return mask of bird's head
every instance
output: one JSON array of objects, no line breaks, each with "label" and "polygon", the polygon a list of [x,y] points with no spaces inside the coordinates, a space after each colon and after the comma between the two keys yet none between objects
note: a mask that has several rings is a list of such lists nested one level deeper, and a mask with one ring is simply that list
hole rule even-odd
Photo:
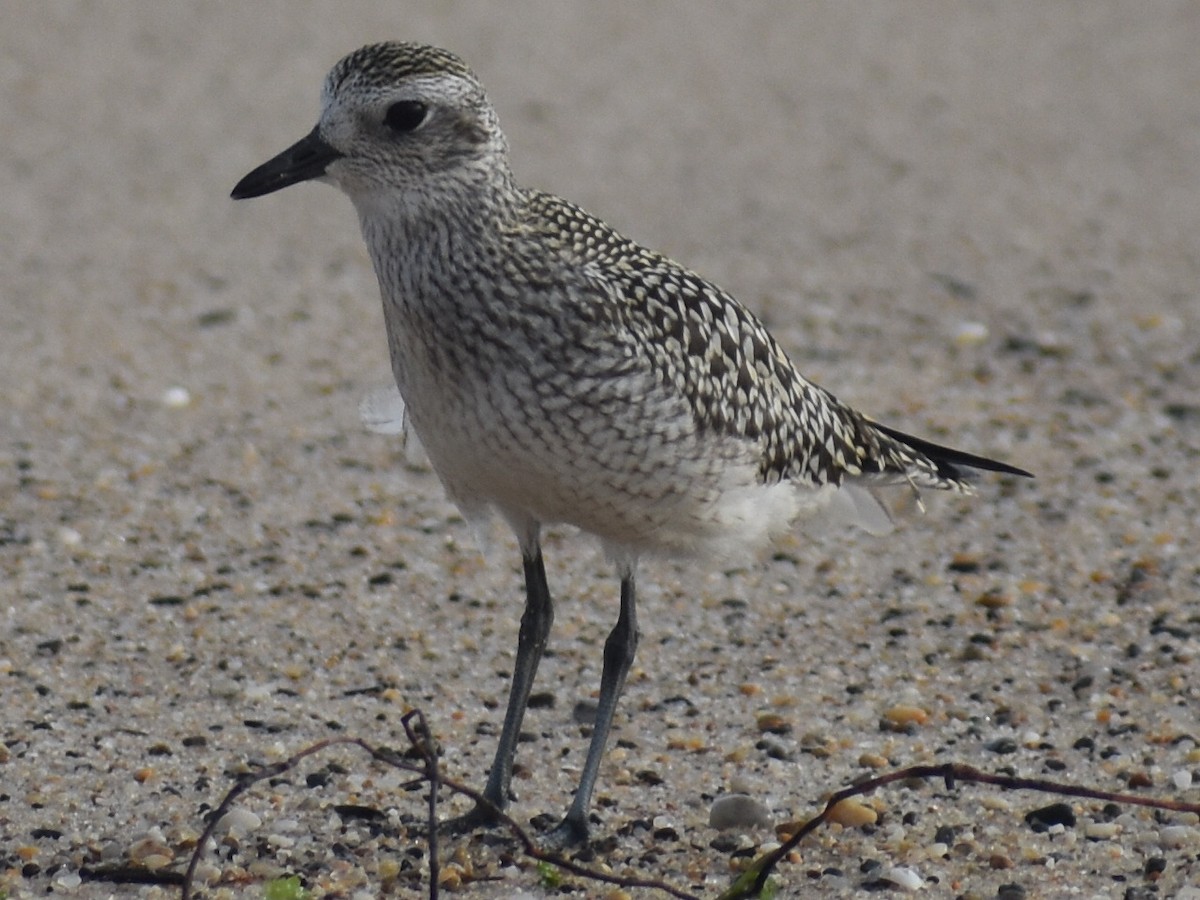
[{"label": "bird's head", "polygon": [[407,206],[473,185],[507,180],[508,172],[506,144],[493,109],[479,81],[462,60],[450,51],[415,43],[390,42],[366,46],[341,59],[325,78],[319,123],[306,137],[245,176],[232,191],[235,200],[260,196],[303,181],[318,180],[333,184],[349,195],[361,212],[373,207],[398,202]]}]

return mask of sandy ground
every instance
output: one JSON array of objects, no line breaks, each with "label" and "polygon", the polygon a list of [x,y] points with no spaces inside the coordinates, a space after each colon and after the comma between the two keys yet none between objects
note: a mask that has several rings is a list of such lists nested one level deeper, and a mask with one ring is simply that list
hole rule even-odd
[{"label": "sandy ground", "polygon": [[[522,180],[564,194],[724,285],[762,315],[808,374],[885,422],[1034,469],[1036,483],[985,479],[978,498],[946,501],[884,541],[809,524],[765,559],[720,572],[650,564],[643,575],[642,646],[598,789],[596,862],[714,896],[740,855],[773,834],[720,835],[706,825],[712,798],[736,787],[764,801],[778,823],[810,815],[826,791],[897,765],[950,761],[1144,795],[1200,800],[1200,565],[1196,560],[1200,448],[1200,8],[1192,3],[644,4],[141,4],[13,4],[0,31],[0,261],[0,894],[168,897],[178,889],[81,881],[79,872],[128,863],[180,872],[204,818],[239,772],[337,734],[402,747],[401,713],[420,706],[443,742],[446,774],[481,785],[507,687],[521,594],[516,547],[498,525],[486,559],[430,474],[407,466],[395,440],[365,432],[357,418],[358,397],[389,377],[377,292],[349,203],[325,186],[304,186],[249,204],[227,199],[238,177],[312,128],[323,73],[350,48],[382,38],[424,39],[462,52],[492,91]],[[875,828],[822,830],[779,875],[783,896],[858,896],[891,865],[912,869],[929,897],[1185,897],[1200,883],[1198,818],[1071,800],[1078,824],[1037,835],[1023,815],[1058,798],[979,787],[906,784],[877,793]],[[320,896],[420,896],[419,794],[397,790],[400,777],[350,751],[331,751],[254,793],[203,868],[206,896],[262,896],[265,881],[295,872]],[[559,617],[520,754],[518,818],[564,809],[587,743],[571,712],[598,687],[601,643],[616,614],[616,582],[586,540],[555,533],[546,546]],[[509,842],[476,838],[445,849],[469,865],[462,898],[551,892]],[[919,706],[928,720],[889,729],[895,706]],[[606,892],[568,878],[576,897]],[[358,819],[338,803],[380,811]]]}]

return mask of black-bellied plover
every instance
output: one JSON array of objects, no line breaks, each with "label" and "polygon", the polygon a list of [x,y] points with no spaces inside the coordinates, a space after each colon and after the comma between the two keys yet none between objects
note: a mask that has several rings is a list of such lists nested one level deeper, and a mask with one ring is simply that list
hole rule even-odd
[{"label": "black-bellied plover", "polygon": [[[604,648],[600,693],[590,747],[573,802],[554,836],[563,843],[587,838],[590,801],[616,704],[637,646],[635,571],[642,556],[726,557],[754,550],[802,514],[837,506],[870,530],[885,530],[891,519],[874,492],[883,485],[968,491],[973,468],[1026,476],[1021,469],[914,438],[873,422],[803,377],[758,319],[727,293],[672,261],[619,235],[605,223],[558,197],[518,186],[510,171],[506,141],[483,87],[463,60],[447,51],[416,43],[382,43],[362,48],[339,61],[324,81],[319,122],[309,135],[241,180],[232,197],[253,198],[308,179],[330,182],[351,197],[381,288],[392,369],[411,425],[450,497],[470,520],[496,510],[516,532],[524,562],[526,598],[507,710],[484,796],[499,809],[507,806],[517,736],[554,615],[538,537],[544,523],[569,523],[598,538],[620,577],[620,613]],[[484,806],[463,818],[484,823],[495,816]]]}]

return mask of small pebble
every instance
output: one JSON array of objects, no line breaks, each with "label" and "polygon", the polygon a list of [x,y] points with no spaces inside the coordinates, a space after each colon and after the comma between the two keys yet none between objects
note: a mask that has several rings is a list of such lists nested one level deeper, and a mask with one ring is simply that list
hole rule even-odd
[{"label": "small pebble", "polygon": [[1144,876],[1149,880],[1155,880],[1165,872],[1167,863],[1164,857],[1152,857],[1144,863],[1143,872]]},{"label": "small pebble", "polygon": [[1193,778],[1192,773],[1188,770],[1180,770],[1173,773],[1172,778],[1172,782],[1177,789],[1182,790],[1186,790],[1190,788],[1193,782]]},{"label": "small pebble", "polygon": [[710,807],[709,826],[719,830],[762,827],[771,829],[773,822],[770,809],[762,802],[746,794],[740,793],[729,793],[716,798]]},{"label": "small pebble", "polygon": [[916,891],[924,885],[924,879],[912,868],[900,866],[891,866],[883,869],[879,876],[879,880],[887,881],[905,890]]},{"label": "small pebble", "polygon": [[978,554],[962,551],[954,554],[948,567],[952,571],[964,573],[973,573],[979,571],[982,565],[982,559]]},{"label": "small pebble", "polygon": [[947,825],[942,825],[936,829],[934,837],[935,843],[946,845],[952,845],[957,836],[958,829],[953,826]]},{"label": "small pebble", "polygon": [[176,386],[167,389],[162,396],[162,401],[165,407],[175,409],[179,409],[187,407],[191,402],[190,394],[186,388]]},{"label": "small pebble", "polygon": [[1011,804],[1003,797],[999,795],[984,795],[979,799],[979,804],[985,809],[996,812],[1007,812],[1011,810]]},{"label": "small pebble", "polygon": [[778,741],[771,738],[764,738],[756,744],[756,748],[762,751],[770,758],[786,762],[794,759],[794,753],[784,745]]},{"label": "small pebble", "polygon": [[793,727],[791,723],[784,717],[776,713],[769,712],[759,714],[756,718],[756,725],[761,732],[776,734],[787,734],[791,732]]},{"label": "small pebble", "polygon": [[82,543],[83,538],[81,533],[75,529],[67,526],[63,526],[58,530],[57,535],[59,542],[64,546],[70,547],[77,546]]},{"label": "small pebble", "polygon": [[858,827],[875,824],[879,818],[876,811],[855,798],[846,798],[835,805],[829,812],[828,820],[847,827]]},{"label": "small pebble", "polygon": [[954,343],[961,347],[976,346],[986,341],[989,333],[986,324],[979,322],[962,322],[957,326],[953,337]]},{"label": "small pebble", "polygon": [[223,816],[219,827],[234,838],[240,838],[260,827],[262,823],[262,819],[252,812],[242,808],[234,808]]},{"label": "small pebble", "polygon": [[63,871],[55,876],[54,883],[56,887],[70,891],[74,890],[80,886],[82,882],[81,876],[76,871]]},{"label": "small pebble", "polygon": [[930,718],[928,712],[922,708],[910,705],[896,705],[885,711],[884,717],[890,724],[901,727],[911,724],[920,725],[926,724]]},{"label": "small pebble", "polygon": [[998,589],[992,589],[981,594],[977,597],[975,603],[977,605],[987,609],[998,609],[1010,606],[1013,602],[1013,598],[1008,594]]},{"label": "small pebble", "polygon": [[1164,826],[1159,833],[1159,845],[1168,849],[1181,849],[1195,842],[1198,832],[1189,826],[1179,825]]},{"label": "small pebble", "polygon": [[1121,831],[1121,827],[1118,823],[1112,822],[1090,822],[1085,826],[1084,833],[1086,838],[1093,840],[1109,840],[1117,836]]},{"label": "small pebble", "polygon": [[1073,827],[1076,823],[1076,816],[1071,806],[1065,803],[1057,803],[1033,810],[1025,815],[1025,820],[1036,833],[1044,833],[1054,826]]},{"label": "small pebble", "polygon": [[731,833],[723,833],[717,835],[709,844],[710,848],[720,853],[732,853],[740,848],[739,836]]},{"label": "small pebble", "polygon": [[732,794],[752,794],[752,787],[748,779],[741,775],[735,774],[729,778],[728,786],[729,788],[728,792]]},{"label": "small pebble", "polygon": [[576,703],[573,708],[572,713],[572,718],[575,723],[581,725],[594,725],[597,713],[597,705],[595,701],[589,700],[584,700]]},{"label": "small pebble", "polygon": [[161,841],[151,837],[147,837],[134,842],[128,849],[128,857],[131,862],[151,869],[159,868],[170,863],[173,855],[172,851]]},{"label": "small pebble", "polygon": [[657,841],[678,840],[678,831],[675,823],[670,817],[663,815],[658,815],[652,820],[653,836]]}]

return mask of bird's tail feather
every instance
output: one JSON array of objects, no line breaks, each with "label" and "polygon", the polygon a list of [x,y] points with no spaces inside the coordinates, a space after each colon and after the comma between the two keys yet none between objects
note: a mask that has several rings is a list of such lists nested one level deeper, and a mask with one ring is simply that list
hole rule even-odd
[{"label": "bird's tail feather", "polygon": [[1029,471],[995,460],[940,445],[873,422],[873,426],[882,433],[920,453],[930,460],[936,467],[938,476],[949,481],[962,481],[969,480],[970,474],[967,470],[983,470],[1024,477],[1034,477]]}]

